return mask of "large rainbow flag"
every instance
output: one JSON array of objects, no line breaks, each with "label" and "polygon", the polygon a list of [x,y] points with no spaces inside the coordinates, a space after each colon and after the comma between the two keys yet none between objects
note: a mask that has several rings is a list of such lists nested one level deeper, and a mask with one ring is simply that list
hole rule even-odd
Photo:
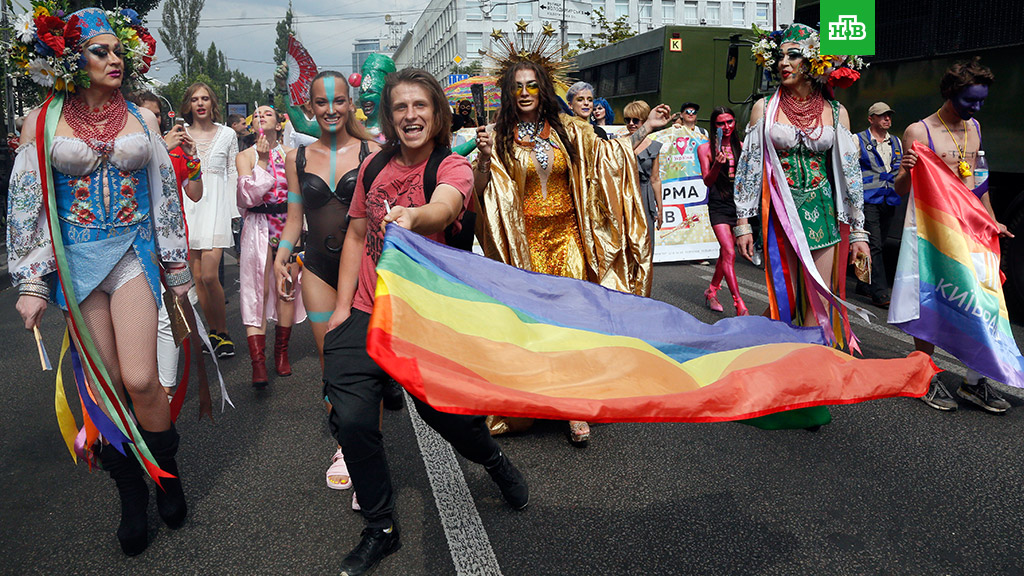
[{"label": "large rainbow flag", "polygon": [[1006,305],[1001,286],[1003,278],[999,268],[1000,252],[998,229],[981,202],[928,147],[913,143],[919,159],[911,173],[913,193],[904,231],[888,320],[909,334],[930,342],[948,351],[969,367],[989,378],[1017,387],[1024,387],[1024,361],[1011,332]]},{"label": "large rainbow flag", "polygon": [[524,271],[469,253],[444,246],[390,224],[379,263],[376,299],[367,340],[369,355],[413,395],[444,412],[602,422],[631,421],[715,422],[745,419],[797,408],[857,402],[884,397],[924,395],[935,369],[926,355],[917,352],[904,359],[857,359],[825,345],[821,329],[797,328],[761,317],[736,317],[707,325],[669,304],[611,290],[587,282]]}]

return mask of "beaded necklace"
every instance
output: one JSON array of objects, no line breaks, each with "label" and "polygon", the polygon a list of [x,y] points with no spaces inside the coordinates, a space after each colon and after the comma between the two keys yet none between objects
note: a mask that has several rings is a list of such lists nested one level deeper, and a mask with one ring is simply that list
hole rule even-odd
[{"label": "beaded necklace", "polygon": [[809,140],[818,140],[823,135],[821,116],[826,102],[819,91],[815,91],[805,99],[800,99],[793,95],[787,90],[781,90],[780,107],[792,125],[803,132]]},{"label": "beaded necklace", "polygon": [[532,144],[537,162],[543,170],[548,171],[551,145],[548,141],[539,136],[544,126],[544,122],[540,121],[535,123],[527,122],[520,122],[517,127],[517,140],[525,144]]},{"label": "beaded necklace", "polygon": [[89,148],[93,150],[102,157],[108,157],[113,150],[115,137],[126,126],[127,114],[127,107],[124,99],[120,91],[115,90],[109,100],[99,108],[90,108],[81,97],[75,97],[70,99],[64,109],[65,120],[73,132],[75,136],[84,141]]}]

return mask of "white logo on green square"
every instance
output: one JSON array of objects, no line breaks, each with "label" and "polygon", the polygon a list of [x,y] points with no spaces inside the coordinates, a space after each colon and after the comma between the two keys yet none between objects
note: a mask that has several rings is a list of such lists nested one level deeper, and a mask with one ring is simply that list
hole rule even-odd
[{"label": "white logo on green square", "polygon": [[821,26],[820,37],[822,54],[857,55],[862,56],[875,54],[875,0],[822,0],[820,6],[820,18]]}]

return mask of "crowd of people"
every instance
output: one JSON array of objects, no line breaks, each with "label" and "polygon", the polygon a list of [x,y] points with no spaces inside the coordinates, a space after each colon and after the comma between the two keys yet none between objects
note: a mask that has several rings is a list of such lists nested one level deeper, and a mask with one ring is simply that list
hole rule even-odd
[{"label": "crowd of people", "polygon": [[[994,77],[976,61],[956,65],[941,80],[945,102],[936,114],[908,126],[902,141],[890,133],[894,111],[882,101],[870,107],[867,130],[853,135],[850,118],[827,84],[828,72],[808,65],[818,35],[805,25],[792,25],[780,36],[774,60],[779,89],[754,105],[743,138],[733,109],[719,105],[710,113],[710,131],[697,125],[698,104],[687,102],[675,116],[668,105],[632,101],[621,110],[628,132],[616,138],[601,127],[614,125],[615,111],[583,81],[569,86],[563,108],[555,88],[565,81],[566,66],[546,50],[544,36],[525,47],[506,39],[507,51],[496,62],[501,105],[493,124],[478,127],[471,101],[458,102],[454,114],[437,80],[421,69],[398,70],[376,61],[383,85],[367,84],[358,102],[342,73],[322,71],[312,80],[305,109],[257,106],[248,127],[242,117],[222,118],[215,91],[201,82],[188,86],[171,130],[160,133],[160,101],[144,91],[121,96],[138,57],[122,47],[122,21],[97,8],[76,12],[87,82],[28,114],[12,178],[8,245],[11,275],[20,292],[17,308],[29,330],[38,325],[49,302],[59,305],[86,366],[90,387],[116,407],[112,427],[90,435],[86,450],[95,452],[118,489],[122,511],[117,536],[125,555],[139,554],[148,546],[146,473],[160,482],[156,495],[160,517],[173,529],[184,524],[188,507],[175,459],[179,443],[166,400],[174,391],[178,360],[165,301],[197,302],[209,329],[207,352],[223,359],[234,355],[219,272],[225,251],[233,248],[232,220],[241,219],[238,298],[256,389],[268,388],[266,333],[274,322],[273,370],[280,378],[291,374],[289,343],[293,327],[308,318],[322,366],[323,395],[335,441],[325,483],[335,490],[353,489],[352,505],[367,521],[360,543],[342,562],[342,574],[363,574],[401,546],[380,418],[381,403],[401,406],[402,392],[366,352],[366,335],[374,304],[375,271],[389,223],[447,244],[464,227],[473,226],[484,255],[525,270],[583,280],[639,296],[650,296],[655,233],[664,220],[658,160],[661,146],[651,135],[674,123],[707,141],[698,150],[710,222],[721,251],[704,300],[714,312],[724,311],[717,294],[725,280],[738,316],[749,314],[736,280],[735,255],[754,258],[754,218],[764,231],[766,271],[778,263],[785,274],[768,273],[769,317],[796,325],[822,327],[836,347],[850,346],[850,324],[835,321],[860,308],[841,298],[847,263],[872,271],[856,287],[877,306],[890,306],[882,249],[896,206],[911,193],[909,174],[918,159],[909,143],[927,144],[973,189],[972,167],[982,146],[980,125],[975,119]],[[492,436],[527,426],[521,419],[446,414],[413,397],[413,407],[465,458],[484,467],[512,509],[529,504],[527,481]],[[957,394],[993,413],[1009,408],[984,377],[971,370]],[[450,148],[452,128],[476,128],[477,155],[472,164]],[[936,378],[923,401],[942,411],[958,405]],[[569,421],[569,441],[583,446],[593,435],[587,421]],[[379,137],[356,117],[379,116]],[[46,226],[52,205],[60,225]],[[916,349],[931,353],[934,347],[919,339]],[[995,221],[984,190],[978,195]]]}]

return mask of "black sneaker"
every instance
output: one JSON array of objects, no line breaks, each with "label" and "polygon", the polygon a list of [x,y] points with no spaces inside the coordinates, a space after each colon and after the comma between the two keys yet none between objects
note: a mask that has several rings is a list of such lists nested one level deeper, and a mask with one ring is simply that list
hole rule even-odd
[{"label": "black sneaker", "polygon": [[926,395],[920,399],[934,409],[945,411],[952,411],[957,409],[958,405],[936,375],[932,377],[929,389]]},{"label": "black sneaker", "polygon": [[[219,334],[218,337],[219,342],[215,346],[215,352],[218,358],[222,358],[233,357],[235,354],[235,347],[228,334],[225,332]],[[211,344],[213,341],[211,338]]]},{"label": "black sneaker", "polygon": [[[215,332],[211,331],[208,336],[210,343],[210,348],[211,346],[215,351],[221,341],[220,336]],[[204,354],[209,355],[211,354],[211,350],[204,344],[202,350]]]},{"label": "black sneaker", "polygon": [[1007,411],[1011,405],[992,387],[987,378],[981,378],[976,385],[968,384],[966,381],[961,384],[957,391],[958,396],[973,403],[987,411],[995,413],[1002,413]]},{"label": "black sneaker", "polygon": [[371,570],[385,557],[401,549],[398,526],[394,524],[388,529],[366,527],[362,532],[360,543],[343,560],[341,566],[341,576],[359,576],[367,573]]},{"label": "black sneaker", "polygon": [[502,453],[500,462],[496,465],[486,469],[491,478],[498,486],[504,498],[509,505],[516,510],[523,510],[529,503],[528,486],[522,474],[512,463],[509,458]]},{"label": "black sneaker", "polygon": [[391,380],[385,385],[383,393],[383,408],[394,411],[401,410],[404,405],[404,392],[402,387],[394,380]]}]

